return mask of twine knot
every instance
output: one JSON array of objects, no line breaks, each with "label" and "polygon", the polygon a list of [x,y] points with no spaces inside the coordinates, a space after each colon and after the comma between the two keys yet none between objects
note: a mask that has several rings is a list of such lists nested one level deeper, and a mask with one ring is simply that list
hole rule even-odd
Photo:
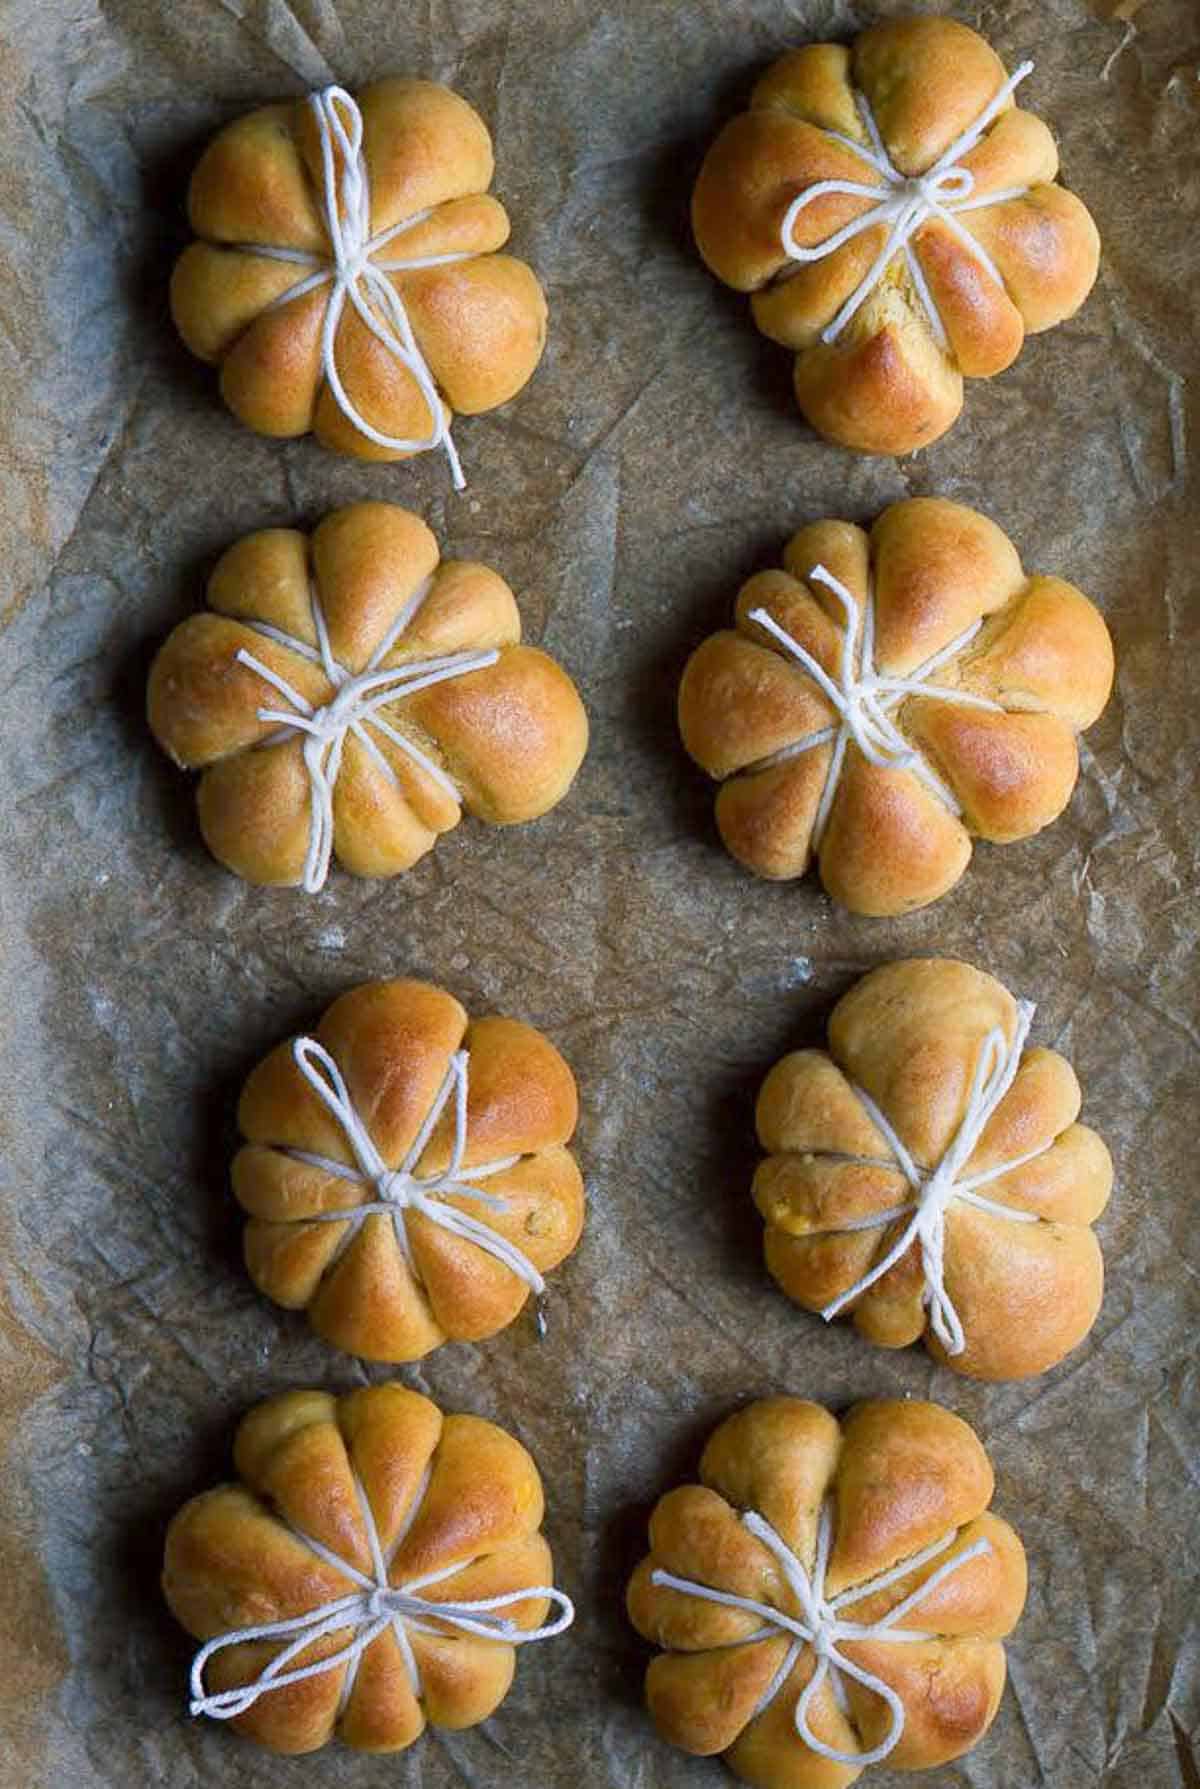
[{"label": "twine knot", "polygon": [[917,761],[917,752],[887,720],[887,697],[893,693],[893,680],[881,676],[872,668],[863,665],[857,675],[847,670],[839,681],[843,705],[842,714],[845,727],[871,761],[885,768],[911,768]]},{"label": "twine knot", "polygon": [[924,1181],[917,1194],[917,1200],[921,1221],[926,1224],[932,1222],[956,1194],[956,1180],[951,1166],[944,1157],[935,1172]]},{"label": "twine knot", "polygon": [[330,702],[313,710],[306,730],[319,741],[328,742],[347,729],[357,717],[366,712],[365,699],[369,692],[361,687],[363,679],[351,677],[340,664],[336,667],[338,675],[335,679],[336,693]]},{"label": "twine knot", "polygon": [[[891,162],[866,95],[855,89],[854,100],[870,145],[830,129],[825,133],[857,156],[877,176],[873,182],[832,179],[817,181],[798,194],[786,210],[779,235],[784,254],[801,265],[825,259],[863,232],[878,226],[886,227],[886,238],[879,254],[820,336],[828,344],[834,342],[884,276],[895,255],[901,254],[940,347],[949,347],[945,328],[911,240],[929,219],[938,218],[1002,289],[1003,277],[985,248],[958,220],[958,214],[1024,196],[1028,187],[1007,188],[976,197],[973,171],[959,165],[1035,65],[1027,60],[1007,79],[976,119],[923,174],[907,177]],[[797,243],[794,230],[801,213],[820,198],[840,195],[873,202],[858,216],[813,246]]]},{"label": "twine knot", "polygon": [[387,1586],[376,1586],[363,1598],[363,1613],[365,1620],[372,1622],[382,1619],[390,1619],[396,1604],[396,1594]]},{"label": "twine knot", "polygon": [[374,1182],[381,1200],[403,1210],[416,1202],[416,1183],[413,1177],[409,1174],[396,1170],[379,1175]]}]

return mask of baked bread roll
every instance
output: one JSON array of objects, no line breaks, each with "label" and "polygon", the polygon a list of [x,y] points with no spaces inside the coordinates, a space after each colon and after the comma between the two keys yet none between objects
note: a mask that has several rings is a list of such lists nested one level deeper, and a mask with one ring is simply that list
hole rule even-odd
[{"label": "baked bread roll", "polygon": [[1025,574],[1014,546],[995,524],[972,510],[943,500],[920,498],[894,504],[867,531],[844,521],[821,521],[799,531],[784,550],[785,569],[752,576],[736,600],[736,630],[711,635],[692,656],[683,674],[677,711],[684,744],[693,758],[722,784],[715,809],[721,838],[736,859],[766,878],[796,879],[815,861],[827,892],[855,913],[879,916],[902,914],[933,902],[956,884],[970,861],[973,836],[1001,844],[1030,837],[1058,816],[1070,799],[1078,774],[1077,732],[1097,719],[1112,689],[1113,649],[1101,615],[1077,588],[1055,577]]},{"label": "baked bread roll", "polygon": [[540,1534],[544,1496],[536,1466],[522,1445],[502,1429],[470,1415],[444,1415],[426,1398],[397,1384],[380,1384],[337,1398],[318,1391],[291,1392],[252,1409],[235,1436],[234,1462],[242,1483],[222,1485],[189,1501],[172,1520],[166,1539],[162,1588],[174,1616],[204,1645],[193,1662],[191,1712],[230,1721],[238,1732],[279,1754],[311,1753],[335,1736],[357,1750],[386,1754],[410,1747],[427,1725],[460,1730],[486,1719],[502,1703],[514,1676],[516,1646],[559,1634],[574,1619],[570,1599],[552,1586],[552,1555]]},{"label": "baked bread roll", "polygon": [[1113,1178],[1109,1153],[1098,1134],[1077,1122],[1082,1092],[1070,1065],[1054,1051],[1026,1044],[1034,1009],[985,973],[954,960],[915,959],[891,963],[862,978],[835,1007],[828,1025],[828,1051],[798,1050],[776,1063],[763,1084],[757,1106],[758,1139],[769,1154],[754,1176],[754,1199],[764,1219],[766,1266],[791,1300],[830,1319],[847,1311],[866,1340],[894,1349],[921,1340],[940,1362],[979,1380],[1022,1379],[1050,1369],[1084,1339],[1099,1313],[1104,1263],[1091,1225],[1107,1205]]},{"label": "baked bread roll", "polygon": [[1056,183],[1059,156],[1049,128],[1014,104],[1013,95],[1034,65],[1023,63],[1011,78],[982,36],[950,18],[921,16],[879,21],[847,48],[831,43],[812,44],[786,55],[759,81],[747,112],[729,122],[708,153],[694,191],[691,217],[700,254],[723,283],[751,295],[754,318],[765,335],[795,352],[795,392],[803,414],[822,435],[860,453],[905,455],[944,435],[962,409],[964,377],[991,378],[1013,363],[1027,335],[1048,329],[1078,311],[1096,280],[1099,236],[1084,204]]},{"label": "baked bread roll", "polygon": [[339,87],[253,110],[221,131],[203,154],[190,183],[188,207],[196,237],[175,266],[170,297],[175,323],[191,352],[220,368],[222,396],[237,418],[261,434],[288,438],[312,431],[323,445],[359,458],[391,461],[433,448],[446,451],[456,485],[464,483],[450,431],[452,415],[484,413],[510,400],[530,379],[545,346],[546,302],[538,281],[526,263],[499,252],[511,232],[507,213],[487,192],[495,168],[486,125],[466,101],[442,85],[392,77],[373,82],[355,98]]},{"label": "baked bread roll", "polygon": [[565,795],[587,750],[587,719],[574,684],[552,658],[520,643],[520,615],[508,584],[482,563],[440,559],[436,540],[419,516],[387,503],[367,501],[331,513],[309,538],[297,530],[269,529],[243,538],[220,559],[207,589],[210,610],[177,626],[156,657],[149,680],[148,715],[152,732],[178,766],[202,770],[197,800],[201,830],[212,853],[233,872],[256,884],[323,887],[332,856],[360,877],[390,877],[412,866],[468,811],[497,825],[536,819]]},{"label": "baked bread roll", "polygon": [[1003,1640],[1020,1617],[1026,1594],[1025,1552],[1010,1526],[989,1511],[994,1479],[988,1456],[969,1425],[936,1404],[910,1400],[861,1403],[841,1423],[817,1404],[780,1396],[752,1404],[721,1424],[700,1459],[700,1484],[675,1489],[660,1500],[650,1521],[651,1552],[629,1584],[628,1611],[639,1633],[664,1650],[646,1671],[646,1694],[652,1716],[666,1740],[695,1755],[720,1754],[738,1777],[760,1789],[841,1789],[881,1759],[898,1771],[932,1768],[965,1754],[981,1739],[995,1715],[1006,1679]]},{"label": "baked bread roll", "polygon": [[578,1111],[575,1078],[545,1036],[517,1020],[493,1016],[473,1020],[448,992],[420,981],[396,980],[364,984],[343,995],[326,1011],[314,1035],[282,1043],[251,1072],[237,1114],[245,1142],[232,1163],[233,1190],[249,1217],[244,1239],[246,1265],[256,1286],[279,1305],[307,1312],[314,1330],[328,1342],[364,1359],[397,1362],[419,1359],[447,1339],[472,1341],[491,1336],[514,1320],[531,1293],[541,1298],[544,1275],[576,1247],[583,1223],[585,1189],[569,1148]]}]

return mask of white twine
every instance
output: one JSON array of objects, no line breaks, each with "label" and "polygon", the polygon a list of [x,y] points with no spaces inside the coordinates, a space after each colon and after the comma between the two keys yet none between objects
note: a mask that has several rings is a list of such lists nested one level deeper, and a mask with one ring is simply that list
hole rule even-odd
[{"label": "white twine", "polygon": [[332,654],[326,621],[315,587],[310,583],[310,605],[318,649],[270,624],[248,620],[242,624],[320,666],[337,693],[329,703],[317,709],[286,680],[243,647],[235,658],[260,676],[290,704],[289,711],[260,707],[257,719],[275,724],[280,730],[262,744],[273,745],[298,732],[305,737],[301,754],[310,783],[310,835],[301,884],[307,893],[318,893],[327,879],[333,851],[335,830],[333,797],[348,732],[352,732],[380,771],[395,786],[398,776],[366,729],[373,726],[457,802],[461,799],[457,787],[439,766],[413,742],[384,719],[380,711],[393,702],[431,686],[496,664],[500,652],[464,650],[383,669],[378,667],[413,620],[433,581],[428,578],[414,593],[372,653],[363,672],[355,676]]},{"label": "white twine", "polygon": [[914,1201],[840,1226],[838,1234],[882,1227],[907,1216],[908,1221],[885,1256],[819,1313],[829,1322],[888,1272],[915,1242],[919,1244],[924,1277],[923,1304],[929,1310],[931,1328],[950,1356],[962,1353],[967,1343],[962,1323],[944,1282],[945,1225],[947,1209],[957,1200],[1011,1222],[1038,1223],[1039,1216],[983,1197],[977,1190],[1046,1153],[1053,1141],[990,1169],[962,1178],[962,1170],[976,1149],[986,1125],[1010,1089],[1018,1070],[1036,1006],[1025,1000],[1017,1002],[1017,1017],[1011,1046],[998,1025],[985,1036],[978,1058],[963,1120],[936,1168],[929,1173],[918,1166],[888,1118],[862,1088],[851,1082],[851,1088],[887,1144],[914,1193]]},{"label": "white twine", "polygon": [[[774,1555],[803,1613],[799,1620],[772,1606],[709,1587],[656,1568],[650,1576],[654,1584],[759,1617],[764,1625],[742,1640],[724,1643],[742,1646],[771,1636],[773,1630],[791,1637],[787,1654],[750,1718],[759,1716],[781,1691],[805,1646],[812,1647],[817,1665],[797,1702],[793,1718],[798,1738],[813,1751],[835,1763],[865,1767],[883,1760],[899,1742],[905,1723],[905,1709],[898,1693],[880,1678],[848,1658],[840,1649],[843,1642],[920,1643],[937,1637],[927,1632],[901,1628],[895,1625],[962,1565],[993,1550],[984,1536],[940,1566],[918,1587],[873,1624],[844,1619],[841,1611],[884,1590],[945,1552],[957,1538],[956,1530],[865,1583],[827,1598],[825,1583],[832,1543],[832,1512],[827,1498],[821,1510],[814,1567],[811,1576],[774,1528],[756,1511],[745,1512],[741,1522]],[[839,1709],[848,1714],[843,1674],[879,1696],[889,1708],[890,1722],[886,1737],[869,1752],[844,1752],[827,1744],[814,1733],[808,1721],[809,1708],[828,1676]]]},{"label": "white twine", "polygon": [[963,810],[952,791],[898,729],[889,712],[911,695],[1002,713],[1000,705],[985,697],[929,681],[933,673],[967,646],[979,632],[983,621],[976,621],[905,678],[878,672],[874,666],[875,600],[870,589],[861,615],[849,589],[820,563],[808,575],[808,583],[825,585],[834,595],[844,611],[839,669],[835,678],[763,608],[754,609],[747,618],[765,629],[805,670],[838,713],[839,722],[816,731],[761,762],[758,768],[784,761],[832,741],[833,751],[812,829],[812,847],[816,850],[824,833],[844,765],[847,746],[852,741],[868,761],[883,768],[909,770],[956,816]]},{"label": "white twine", "polygon": [[[923,174],[907,178],[891,163],[866,96],[855,89],[855,102],[870,140],[870,147],[831,129],[826,133],[863,160],[880,178],[873,184],[835,179],[819,180],[796,197],[786,211],[780,231],[783,251],[800,265],[821,261],[867,230],[885,224],[888,234],[878,256],[822,334],[822,341],[832,344],[879,283],[893,258],[901,253],[940,347],[949,346],[945,328],[911,240],[928,219],[936,216],[1003,290],[1003,276],[984,247],[958,220],[958,215],[1025,196],[1028,187],[1009,188],[974,197],[975,176],[959,162],[978,142],[1019,84],[1034,70],[1032,60],[1021,63],[975,120]],[[866,211],[813,247],[797,244],[794,232],[799,213],[818,199],[833,193],[876,201]]]},{"label": "white twine", "polygon": [[[392,240],[427,220],[432,210],[418,212],[371,237],[369,175],[362,152],[363,119],[354,97],[336,84],[309,96],[319,134],[323,172],[321,203],[331,251],[330,257],[276,245],[246,244],[246,252],[315,269],[279,295],[269,308],[274,310],[330,282],[332,289],[322,324],[321,347],[324,376],[338,406],[357,432],[384,449],[413,454],[442,447],[448,459],[455,489],[464,489],[465,480],[435,380],[416,340],[403,302],[387,274],[444,265],[472,258],[468,253],[450,253],[405,259],[374,259]],[[368,330],[412,376],[430,413],[430,431],[426,438],[403,438],[386,435],[366,420],[347,394],[336,363],[336,334],[347,300]],[[340,180],[334,150],[341,158]]]},{"label": "white twine", "polygon": [[[420,1593],[465,1569],[461,1561],[392,1587],[389,1577],[390,1565],[420,1506],[430,1477],[428,1467],[401,1531],[385,1557],[366,1491],[356,1475],[353,1482],[373,1564],[370,1577],[338,1554],[276,1515],[276,1519],[318,1559],[336,1569],[359,1588],[293,1618],[233,1630],[210,1640],[197,1652],[190,1671],[190,1713],[225,1721],[246,1713],[265,1693],[347,1666],[338,1713],[347,1707],[362,1654],[390,1627],[396,1637],[415,1696],[421,1700],[423,1689],[410,1633],[442,1636],[442,1623],[460,1633],[517,1646],[557,1636],[572,1624],[576,1612],[569,1596],[551,1586],[538,1586],[485,1598],[437,1602]],[[204,1671],[211,1657],[229,1647],[272,1640],[288,1641],[250,1683],[210,1694],[204,1688]],[[493,1611],[534,1599],[547,1599],[561,1611],[551,1622],[534,1629],[522,1629],[512,1617],[498,1617]],[[350,1630],[351,1639],[336,1651],[309,1664],[288,1669],[300,1654],[332,1633]]]},{"label": "white twine", "polygon": [[[545,1291],[544,1278],[523,1252],[482,1221],[443,1202],[449,1196],[466,1197],[499,1214],[507,1210],[509,1202],[472,1184],[512,1168],[522,1157],[514,1155],[462,1170],[467,1141],[468,1051],[456,1051],[416,1137],[396,1170],[388,1169],[355,1107],[336,1061],[315,1038],[304,1036],[293,1041],[292,1054],[301,1074],[342,1130],[357,1164],[355,1169],[313,1152],[289,1148],[282,1152],[340,1179],[375,1188],[377,1197],[349,1209],[313,1214],[297,1221],[347,1224],[348,1228],[328,1266],[344,1253],[369,1215],[390,1216],[398,1244],[413,1278],[418,1278],[407,1233],[405,1213],[414,1210],[445,1231],[480,1248],[522,1280],[539,1299]],[[452,1094],[454,1098],[455,1131],[450,1160],[443,1171],[421,1177],[413,1171]],[[545,1328],[539,1313],[539,1329]]]}]

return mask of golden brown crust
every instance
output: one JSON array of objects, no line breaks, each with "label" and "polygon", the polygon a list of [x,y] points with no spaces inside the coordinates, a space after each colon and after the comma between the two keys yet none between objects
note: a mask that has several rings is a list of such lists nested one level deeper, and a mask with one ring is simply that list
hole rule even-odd
[{"label": "golden brown crust", "polygon": [[[355,1590],[354,1582],[304,1544],[306,1534],[369,1577],[372,1569],[358,1486],[368,1503],[394,1587],[457,1563],[462,1567],[425,1593],[446,1600],[488,1598],[552,1583],[552,1560],[539,1531],[544,1505],[537,1469],[525,1449],[508,1433],[472,1416],[444,1416],[430,1400],[397,1384],[381,1384],[336,1399],[318,1391],[287,1393],[253,1409],[239,1428],[233,1456],[243,1484],[221,1486],[186,1503],[167,1529],[163,1590],[176,1619],[199,1640],[302,1615]],[[407,1630],[422,1684],[418,1698],[391,1628],[365,1648],[343,1708],[346,1665],[264,1694],[231,1724],[244,1735],[280,1753],[309,1753],[336,1737],[358,1750],[393,1753],[413,1743],[428,1723],[455,1729],[474,1724],[492,1714],[510,1687],[516,1659],[513,1645],[458,1633]],[[277,1640],[241,1644],[214,1655],[205,1674],[209,1693],[252,1682],[281,1647]],[[546,1598],[525,1599],[499,1611],[529,1629],[545,1618]],[[303,1665],[341,1650],[353,1636],[342,1629],[307,1648],[294,1663]]]},{"label": "golden brown crust", "polygon": [[818,430],[842,445],[864,454],[911,453],[943,436],[957,418],[963,402],[962,377],[921,330],[919,318],[901,311],[894,294],[876,295],[863,306],[843,345],[817,344],[796,359],[793,386],[801,409]]},{"label": "golden brown crust", "polygon": [[437,542],[420,518],[394,505],[367,501],[330,513],[309,538],[296,530],[270,529],[238,541],[219,561],[209,585],[210,613],[195,615],[178,626],[157,654],[149,679],[148,719],[156,738],[178,765],[203,770],[198,796],[201,827],[214,856],[250,882],[291,886],[302,881],[313,823],[311,782],[303,761],[303,736],[259,719],[259,709],[279,710],[277,691],[237,656],[245,648],[318,710],[337,694],[321,665],[259,630],[263,625],[285,632],[310,650],[318,645],[312,596],[318,598],[334,659],[356,676],[423,584],[432,579],[416,612],[380,669],[461,651],[498,651],[497,663],[397,698],[380,716],[441,770],[437,778],[384,733],[369,725],[373,754],[354,733],[347,734],[334,794],[333,852],[347,871],[364,876],[392,876],[411,866],[468,811],[495,824],[511,824],[540,817],[566,795],[587,749],[587,718],[571,678],[543,652],[520,644],[520,615],[508,584],[485,565],[439,560]]},{"label": "golden brown crust", "polygon": [[[230,124],[208,145],[192,177],[188,212],[198,239],[180,257],[171,280],[171,312],[187,345],[202,359],[220,365],[222,395],[237,417],[259,433],[287,437],[314,431],[324,445],[359,458],[391,461],[409,456],[363,435],[337,404],[322,365],[321,330],[331,289],[328,285],[286,302],[285,297],[312,269],[252,252],[255,245],[296,250],[325,262],[331,253],[320,195],[325,184],[319,135],[311,104],[301,100],[262,108]],[[416,340],[450,415],[488,411],[513,397],[531,377],[544,349],[547,313],[544,292],[527,264],[497,252],[510,234],[506,211],[486,193],[495,170],[490,136],[480,117],[457,93],[431,82],[388,77],[359,92],[373,236],[422,211],[432,214],[377,253],[376,260],[462,254],[464,261],[388,274],[407,312]],[[421,439],[433,422],[415,379],[346,306],[335,334],[335,361],[349,400],[374,428],[396,439]]]},{"label": "golden brown crust", "polygon": [[[765,1079],[758,1105],[759,1140],[770,1153],[755,1174],[754,1197],[766,1225],[766,1265],[789,1298],[817,1312],[847,1292],[897,1240],[900,1223],[861,1227],[866,1219],[911,1202],[912,1191],[853,1087],[861,1087],[878,1106],[917,1163],[931,1169],[941,1160],[961,1124],[984,1038],[997,1027],[1012,1041],[1016,1004],[999,982],[962,962],[914,958],[889,964],[860,980],[835,1008],[829,1023],[829,1053],[802,1050],[782,1059]],[[1048,1370],[1082,1341],[1096,1319],[1103,1289],[1103,1262],[1091,1225],[1103,1209],[1112,1186],[1112,1164],[1101,1138],[1077,1121],[1082,1097],[1071,1067],[1055,1052],[1030,1046],[963,1172],[974,1176],[1033,1154],[1034,1158],[984,1186],[987,1199],[1037,1217],[1038,1223],[1014,1221],[955,1200],[946,1213],[944,1282],[966,1334],[965,1351],[949,1356],[929,1329],[918,1244],[848,1307],[861,1334],[884,1347],[902,1347],[923,1338],[939,1360],[971,1378],[1018,1379]]]},{"label": "golden brown crust", "polygon": [[[275,1048],[248,1077],[238,1110],[245,1143],[233,1162],[233,1190],[249,1216],[245,1234],[246,1266],[259,1289],[286,1308],[307,1309],[313,1327],[329,1342],[366,1359],[393,1361],[416,1360],[447,1339],[476,1340],[492,1335],[515,1319],[529,1295],[529,1285],[504,1262],[410,1208],[401,1218],[374,1212],[357,1224],[313,1220],[380,1198],[374,1186],[338,1177],[294,1151],[355,1167],[345,1132],[302,1075],[289,1042]],[[497,1211],[465,1196],[446,1194],[444,1203],[480,1220],[544,1275],[575,1248],[583,1223],[585,1189],[568,1145],[578,1117],[577,1093],[571,1070],[548,1039],[528,1025],[501,1016],[471,1020],[450,993],[419,981],[366,983],[335,1000],[313,1033],[343,1074],[351,1102],[387,1168],[397,1168],[416,1138],[441,1087],[455,1050],[469,1052],[465,1170],[512,1157],[517,1161],[480,1184],[505,1207]],[[447,1105],[412,1170],[425,1179],[448,1167],[454,1138],[453,1102]]]},{"label": "golden brown crust", "polygon": [[[986,1453],[969,1426],[940,1406],[911,1400],[870,1403],[855,1407],[841,1425],[818,1405],[780,1396],[747,1406],[718,1427],[703,1452],[699,1486],[685,1486],[662,1497],[650,1521],[651,1552],[632,1576],[627,1601],[631,1621],[644,1637],[664,1649],[647,1668],[646,1691],[651,1714],[668,1741],[702,1756],[721,1752],[738,1777],[763,1789],[840,1789],[860,1776],[860,1767],[831,1761],[810,1748],[795,1730],[796,1700],[813,1672],[812,1649],[806,1646],[766,1707],[762,1701],[787,1657],[786,1636],[762,1633],[760,1617],[652,1582],[656,1570],[804,1617],[776,1559],[740,1519],[751,1510],[767,1521],[811,1573],[823,1507],[831,1512],[833,1541],[826,1586],[827,1595],[862,1585],[952,1533],[956,1536],[945,1552],[853,1606],[854,1620],[877,1622],[956,1554],[983,1540],[988,1548],[944,1577],[918,1606],[911,1622],[930,1636],[924,1643],[897,1645],[877,1640],[841,1641],[845,1656],[891,1685],[903,1702],[905,1727],[887,1763],[901,1769],[928,1768],[961,1756],[982,1738],[995,1714],[1005,1677],[1003,1640],[1018,1621],[1027,1591],[1024,1551],[1013,1529],[989,1511],[994,1479]],[[845,1752],[866,1751],[886,1737],[889,1713],[877,1694],[846,1676],[847,1709],[841,1710],[827,1681],[808,1710],[812,1728],[825,1743]]]},{"label": "golden brown crust", "polygon": [[[729,851],[754,872],[773,879],[798,878],[816,861],[825,889],[851,911],[878,916],[910,912],[946,894],[967,868],[974,836],[1000,843],[1028,838],[1056,818],[1071,798],[1078,772],[1077,731],[1095,721],[1111,692],[1114,656],[1104,620],[1083,593],[1058,578],[1025,575],[1013,545],[996,525],[977,512],[941,499],[919,498],[894,504],[866,531],[844,521],[821,521],[799,531],[784,550],[785,570],[756,574],[738,594],[734,629],[713,635],[694,652],[683,672],[677,705],[681,735],[690,755],[723,785],[717,797],[717,824]],[[798,744],[838,724],[838,715],[808,669],[749,616],[761,608],[838,682],[845,631],[845,615],[831,591],[811,576],[819,565],[843,582],[855,603],[859,628],[869,593],[874,619],[874,667],[881,674],[908,679],[974,627],[978,630],[923,679],[987,703],[985,707],[910,692],[888,711],[918,766],[870,761],[851,737],[815,849],[814,834],[833,761],[833,739],[796,751]],[[930,785],[925,771],[940,781],[950,798]]]},{"label": "golden brown crust", "polygon": [[[800,408],[817,431],[859,453],[909,453],[942,436],[960,413],[964,377],[991,377],[1012,364],[1027,334],[1050,327],[1075,313],[1094,284],[1100,249],[1095,225],[1081,202],[1055,184],[1058,154],[1046,125],[1009,101],[961,162],[974,180],[973,198],[1025,189],[1023,195],[960,213],[955,221],[982,245],[1000,279],[934,215],[917,230],[911,242],[945,333],[941,341],[902,254],[895,255],[878,284],[831,344],[821,337],[885,247],[885,226],[866,229],[824,258],[805,263],[789,259],[780,238],[786,211],[799,194],[825,180],[871,184],[871,169],[837,137],[868,143],[854,92],[866,96],[893,166],[908,178],[927,172],[981,114],[1006,81],[1003,64],[980,35],[951,19],[922,16],[882,21],[861,34],[849,51],[832,44],[811,45],[783,57],[757,85],[748,111],[728,123],[708,152],[692,197],[693,228],[700,253],[718,279],[751,296],[755,320],[767,336],[796,351],[795,388]],[[875,200],[834,192],[820,195],[796,215],[795,241],[813,249],[872,207]]]}]

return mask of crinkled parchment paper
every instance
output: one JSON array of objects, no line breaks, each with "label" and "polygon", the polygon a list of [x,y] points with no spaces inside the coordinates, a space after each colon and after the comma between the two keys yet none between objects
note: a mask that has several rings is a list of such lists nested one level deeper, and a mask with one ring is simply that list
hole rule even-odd
[{"label": "crinkled parchment paper", "polygon": [[[691,1472],[708,1429],[742,1400],[782,1389],[832,1403],[902,1392],[941,1398],[978,1426],[998,1468],[997,1505],[1023,1532],[1032,1580],[1001,1715],[985,1745],[930,1788],[1195,1789],[1197,1716],[1197,930],[1197,283],[1200,278],[1200,17],[1194,0],[994,0],[957,9],[1014,62],[1037,58],[1026,101],[1056,126],[1067,180],[1093,207],[1107,248],[1099,285],[1079,319],[1028,345],[1012,373],[970,389],[961,425],[913,461],[860,460],[815,440],[792,409],[788,364],[691,252],[685,208],[701,150],[768,60],[794,42],[851,32],[900,4],[737,0],[4,0],[0,207],[3,478],[0,940],[3,964],[0,1387],[7,1453],[0,1481],[0,1775],[5,1789],[399,1784],[411,1789],[717,1789],[723,1770],[659,1743],[639,1706],[644,1649],[623,1621],[622,1590],[655,1496]],[[308,1764],[276,1760],[184,1711],[188,1643],[161,1607],[156,1579],[165,1522],[180,1500],[225,1474],[235,1420],[260,1395],[301,1384],[347,1387],[363,1372],[256,1295],[243,1274],[227,1171],[240,1078],[267,1048],[356,981],[417,974],[548,1029],[579,1073],[591,1212],[582,1248],[553,1279],[547,1341],[527,1318],[487,1345],[446,1348],[403,1376],[444,1403],[508,1424],[541,1462],[560,1580],[580,1603],[572,1635],[522,1654],[515,1690],[491,1722],[383,1762],[332,1749]],[[869,923],[835,911],[814,885],[757,885],[717,848],[708,784],[684,758],[673,727],[674,684],[689,649],[727,616],[737,585],[807,519],[872,515],[904,494],[938,492],[982,507],[1014,535],[1028,566],[1066,574],[1099,600],[1118,643],[1118,682],[1067,816],[1033,843],[981,849],[953,895],[908,920]],[[192,788],[160,757],[141,716],[154,643],[201,601],[207,567],[232,539],[370,494],[418,508],[450,550],[491,561],[519,591],[527,629],[573,669],[592,712],[595,744],[573,794],[552,817],[509,835],[468,821],[409,877],[373,886],[335,873],[321,897],[249,889],[209,860],[196,834]],[[921,1350],[888,1356],[791,1308],[766,1278],[749,1191],[755,1086],[784,1048],[819,1038],[830,1004],[861,972],[890,956],[957,952],[1039,1002],[1034,1036],[1070,1056],[1119,1167],[1116,1195],[1101,1226],[1110,1282],[1094,1335],[1058,1369],[1030,1385],[979,1387],[931,1366]],[[458,427],[470,490],[454,496],[440,455],[398,468],[362,466],[242,431],[172,333],[164,301],[191,162],[216,126],[258,102],[394,69],[451,81],[479,107],[498,140],[497,189],[552,300],[550,350],[530,389],[505,411]]]}]

